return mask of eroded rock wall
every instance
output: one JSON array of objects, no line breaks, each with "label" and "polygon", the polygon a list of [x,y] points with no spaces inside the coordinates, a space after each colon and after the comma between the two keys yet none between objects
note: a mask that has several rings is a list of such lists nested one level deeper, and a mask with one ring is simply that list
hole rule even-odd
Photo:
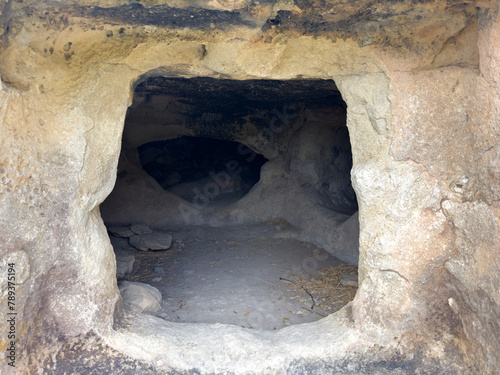
[{"label": "eroded rock wall", "polygon": [[[216,12],[212,9],[237,8],[240,4],[219,1],[199,11],[156,8],[149,16],[146,8],[130,5],[125,9],[101,9],[54,3],[2,2],[1,107],[1,230],[0,234],[2,273],[9,262],[15,262],[18,270],[19,347],[28,348],[35,362],[51,350],[42,341],[62,335],[78,335],[93,331],[104,337],[112,330],[113,314],[118,299],[113,255],[99,212],[99,205],[111,191],[115,180],[123,124],[134,80],[152,70],[178,76],[291,79],[296,76],[335,79],[348,106],[347,119],[353,151],[353,181],[360,207],[360,290],[352,305],[352,329],[361,337],[352,347],[363,348],[375,361],[381,353],[405,353],[400,358],[419,358],[424,366],[441,361],[453,373],[494,373],[498,370],[499,242],[498,170],[500,87],[499,5],[494,1],[474,4],[393,2],[376,5],[359,2],[311,2],[310,10],[299,0],[289,11],[282,2],[265,3],[242,15]],[[346,350],[331,341],[320,350],[309,353],[310,358],[347,358]],[[263,364],[250,353],[234,353],[222,370],[235,371],[239,355],[248,363]],[[335,318],[320,323],[336,332]],[[19,365],[29,369],[25,354],[19,354]],[[378,343],[378,349],[367,349],[366,342]],[[2,348],[7,333],[2,325]],[[7,316],[4,303],[0,314]],[[130,355],[142,356],[139,349]],[[274,361],[270,367],[283,366]]]},{"label": "eroded rock wall", "polygon": [[474,157],[467,159],[468,170],[461,182],[452,182],[451,186],[456,198],[442,202],[443,211],[452,226],[454,256],[444,264],[451,277],[451,291],[452,295],[448,301],[455,315],[464,327],[464,334],[470,344],[468,352],[481,364],[480,370],[486,372],[499,365],[494,353],[498,351],[498,339],[500,333],[498,304],[500,297],[498,292],[500,263],[499,256],[500,241],[499,232],[499,184],[500,146],[499,141],[500,125],[500,4],[493,2],[491,8],[480,11],[478,41],[480,61],[479,73],[467,88],[467,117],[469,129],[468,149]]}]

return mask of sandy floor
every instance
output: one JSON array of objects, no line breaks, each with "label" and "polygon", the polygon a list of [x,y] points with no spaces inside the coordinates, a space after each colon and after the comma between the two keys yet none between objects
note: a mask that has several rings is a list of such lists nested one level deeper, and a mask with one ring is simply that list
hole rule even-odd
[{"label": "sandy floor", "polygon": [[311,244],[288,238],[281,238],[294,229],[284,222],[273,222],[260,224],[220,228],[206,227],[187,227],[162,229],[173,235],[173,247],[167,251],[147,252],[135,251],[127,244],[126,239],[111,238],[116,251],[133,253],[136,259],[134,272],[125,279],[150,284],[159,289],[163,296],[162,308],[156,315],[168,321],[195,323],[226,323],[243,327],[268,330],[279,329],[289,325],[315,321],[341,308],[344,303],[332,304],[324,294],[312,293],[307,289],[311,282],[331,285],[328,280],[322,280],[322,269],[342,264],[325,251]]}]

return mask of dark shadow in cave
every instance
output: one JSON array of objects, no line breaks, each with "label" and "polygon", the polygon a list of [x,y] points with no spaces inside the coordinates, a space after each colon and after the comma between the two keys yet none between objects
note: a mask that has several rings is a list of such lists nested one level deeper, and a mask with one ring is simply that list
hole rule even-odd
[{"label": "dark shadow in cave", "polygon": [[166,190],[171,192],[188,201],[192,202],[197,195],[210,196],[210,202],[222,201],[236,201],[244,196],[260,180],[260,169],[268,160],[263,156],[254,152],[248,152],[249,148],[240,143],[231,141],[207,138],[182,136],[178,138],[169,140],[152,142],[139,146],[138,150],[141,164],[146,172],[150,175]]}]

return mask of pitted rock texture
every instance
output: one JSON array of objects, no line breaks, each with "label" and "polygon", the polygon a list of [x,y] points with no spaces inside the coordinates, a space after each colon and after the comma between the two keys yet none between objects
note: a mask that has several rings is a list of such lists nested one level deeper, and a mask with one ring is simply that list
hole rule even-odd
[{"label": "pitted rock texture", "polygon": [[[345,365],[361,373],[387,365],[390,371],[406,371],[495,374],[500,367],[499,314],[500,186],[499,182],[500,34],[500,4],[496,1],[336,1],[262,1],[188,0],[145,1],[135,6],[124,0],[12,1],[0,1],[0,115],[0,254],[2,267],[15,260],[22,276],[17,286],[20,356],[17,370],[28,373],[56,371],[56,359],[62,372],[81,372],[88,367],[86,346],[91,332],[113,349],[99,354],[91,371],[235,373],[314,371],[318,368],[333,372]],[[150,316],[123,316],[116,279],[116,263],[99,207],[114,188],[127,109],[133,102],[133,86],[154,77],[190,79],[196,77],[235,80],[333,80],[347,106],[346,118],[352,150],[352,182],[359,206],[359,287],[357,296],[347,309],[309,325],[264,334],[231,326],[167,325]],[[314,153],[314,148],[297,140],[300,152],[291,161],[279,154],[262,168],[262,185],[282,191],[276,204],[289,216],[311,204],[322,214],[296,218],[312,238],[337,244],[339,222],[301,178],[319,173],[301,157]],[[136,154],[123,153],[129,181],[130,193],[142,192],[137,203],[146,219],[158,205],[178,207],[185,202],[177,196],[158,195],[162,188],[142,170]],[[238,222],[263,213],[257,197],[266,193],[261,185],[254,196],[214,220],[213,224]],[[208,215],[190,211],[193,223],[206,223]],[[74,338],[83,338],[76,350],[61,351]],[[6,347],[6,327],[0,326],[0,347]],[[145,222],[142,216],[122,224]],[[121,205],[115,204],[118,213],[129,214]],[[6,316],[6,304],[0,304],[0,315]],[[181,135],[182,129],[174,128],[170,134]],[[11,370],[2,361],[1,373]],[[299,131],[296,140],[308,137]]]}]

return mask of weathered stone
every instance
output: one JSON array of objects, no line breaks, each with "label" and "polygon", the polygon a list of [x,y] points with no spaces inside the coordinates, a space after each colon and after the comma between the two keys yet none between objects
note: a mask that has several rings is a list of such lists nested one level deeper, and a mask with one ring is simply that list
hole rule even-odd
[{"label": "weathered stone", "polygon": [[150,285],[137,282],[124,281],[120,283],[119,288],[124,302],[131,306],[133,310],[140,313],[151,314],[156,313],[161,307],[162,296],[158,289]]},{"label": "weathered stone", "polygon": [[136,248],[143,251],[152,250],[166,250],[170,248],[172,243],[172,236],[168,234],[162,233],[150,233],[152,234],[135,235],[129,238],[129,243]]},{"label": "weathered stone", "polygon": [[[500,5],[498,1],[307,1],[254,2],[213,0],[143,1],[140,5],[121,0],[1,1],[0,29],[2,37],[0,60],[0,255],[3,276],[9,263],[19,263],[20,282],[16,290],[19,353],[30,353],[28,360],[19,356],[17,372],[79,373],[83,371],[110,372],[123,357],[146,362],[145,368],[167,373],[364,373],[403,372],[495,374],[500,366],[499,304],[500,192]],[[130,168],[117,168],[126,113],[133,100],[132,88],[152,76],[185,78],[206,77],[239,81],[334,80],[347,105],[347,122],[353,157],[352,179],[359,206],[359,290],[353,302],[339,313],[313,323],[273,332],[257,332],[224,325],[178,325],[151,317],[121,315],[115,272],[115,259],[100,215],[116,218],[115,226],[134,222],[186,224],[183,215],[165,216],[186,202],[166,191],[140,167],[138,158],[125,146],[122,155]],[[189,224],[225,224],[246,222],[254,217],[274,219],[274,210],[335,253],[340,221],[328,209],[335,188],[316,186],[324,169],[308,159],[316,151],[300,141],[309,137],[297,131],[294,158],[286,154],[293,131],[276,147],[258,136],[258,128],[249,120],[250,125],[234,123],[234,134],[272,160],[262,168],[262,183],[247,200],[217,215],[191,207]],[[126,141],[141,144],[158,139],[152,127],[161,124],[162,136],[196,135],[197,125],[187,129],[159,112]],[[67,353],[74,353],[74,343],[88,338],[93,331],[110,347],[103,360],[91,362],[81,356],[72,369]],[[218,130],[216,112],[205,110],[199,116],[214,137]],[[313,113],[293,126],[310,132],[317,115]],[[106,203],[115,211],[99,208],[114,187],[117,177],[124,180]],[[278,190],[277,201],[258,202],[270,190]],[[0,327],[0,347],[7,347],[7,324]],[[313,206],[317,210],[309,216],[297,214]],[[0,305],[0,316],[7,316],[7,304]],[[12,370],[3,360],[0,373]],[[134,196],[135,206],[125,206]]]},{"label": "weathered stone", "polygon": [[149,226],[143,223],[137,223],[139,224],[134,224],[130,226],[130,229],[134,234],[139,235],[144,235],[153,233],[153,232],[149,227]]},{"label": "weathered stone", "polygon": [[128,227],[107,227],[108,232],[117,237],[126,238],[127,238],[135,234],[137,234]]}]

